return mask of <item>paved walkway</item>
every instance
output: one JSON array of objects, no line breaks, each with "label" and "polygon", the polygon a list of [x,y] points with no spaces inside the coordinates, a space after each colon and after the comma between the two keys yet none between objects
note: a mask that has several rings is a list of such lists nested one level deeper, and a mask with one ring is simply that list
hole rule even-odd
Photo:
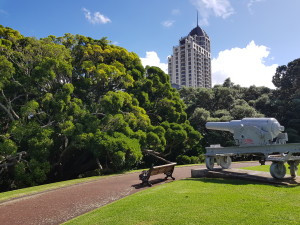
[{"label": "paved walkway", "polygon": [[[130,174],[118,175],[78,184],[53,190],[46,191],[36,194],[22,197],[0,203],[0,225],[29,224],[60,224],[73,218],[124,197],[150,187],[139,187],[140,182],[138,178],[139,173],[128,173]],[[204,168],[204,166],[197,166],[176,167],[173,174],[173,175],[177,180],[191,177],[191,169],[195,169]],[[231,168],[237,168],[241,167],[258,165],[257,161],[250,163],[233,163]],[[164,176],[162,174],[151,177],[151,181],[154,181],[154,185],[159,185],[166,182],[161,180]],[[172,182],[172,180],[168,180],[167,182]]]}]

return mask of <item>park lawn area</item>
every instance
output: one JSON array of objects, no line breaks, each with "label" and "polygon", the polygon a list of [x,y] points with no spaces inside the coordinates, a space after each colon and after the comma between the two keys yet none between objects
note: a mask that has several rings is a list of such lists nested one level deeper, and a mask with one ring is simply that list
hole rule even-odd
[{"label": "park lawn area", "polygon": [[[251,170],[258,171],[269,172],[270,170],[270,165],[261,165],[257,166],[249,167],[243,167],[239,169]],[[286,174],[289,175],[290,175],[289,165],[286,162],[285,164],[286,170]]]},{"label": "park lawn area", "polygon": [[[5,201],[12,199],[17,198],[28,195],[30,195],[45,191],[51,190],[68,186],[92,181],[99,179],[105,178],[109,176],[111,176],[128,173],[132,173],[142,171],[142,169],[138,169],[140,170],[122,171],[122,172],[110,175],[100,176],[95,176],[91,177],[81,178],[70,180],[52,183],[36,186],[25,188],[9,191],[0,193],[0,202]],[[180,165],[183,166],[192,166],[190,165]]]},{"label": "park lawn area", "polygon": [[257,171],[269,172],[270,170],[270,165],[257,165],[259,166],[247,167],[242,167],[238,169],[252,170]]},{"label": "park lawn area", "polygon": [[90,177],[78,179],[69,180],[65,181],[58,182],[42,185],[36,186],[10,191],[0,193],[0,202],[15,198],[21,197],[26,195],[30,195],[49,190],[51,190],[68,186],[76,184],[81,183],[92,181],[98,179],[104,178],[106,176],[93,176],[95,177]]},{"label": "park lawn area", "polygon": [[207,178],[195,179],[190,178],[152,187],[90,212],[67,222],[64,224],[109,224],[113,225],[120,224],[128,224],[132,225],[137,224],[208,224],[252,224],[300,224],[300,187],[295,187],[277,186],[238,180],[220,179]]},{"label": "park lawn area", "polygon": [[[73,185],[77,184],[82,183],[93,181],[98,179],[102,179],[111,176],[113,176],[121,174],[132,173],[141,171],[144,169],[137,169],[139,170],[122,171],[119,173],[109,175],[99,176],[95,176],[83,178],[74,179],[70,180],[52,183],[25,188],[4,192],[0,193],[0,202],[5,201],[12,199],[17,198],[28,195],[36,194],[37,193],[55,189]],[[181,165],[177,167],[189,166],[193,166],[190,164],[188,165]],[[192,164],[195,165],[197,164]]]}]

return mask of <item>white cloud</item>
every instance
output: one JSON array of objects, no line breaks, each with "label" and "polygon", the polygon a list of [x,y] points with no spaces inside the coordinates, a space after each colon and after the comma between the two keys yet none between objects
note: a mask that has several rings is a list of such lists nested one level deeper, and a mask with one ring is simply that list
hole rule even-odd
[{"label": "white cloud", "polygon": [[149,66],[155,66],[161,68],[166,74],[168,70],[168,64],[164,63],[162,63],[161,64],[160,59],[155,51],[148,51],[150,52],[146,52],[146,57],[144,58],[140,58],[144,67],[148,65]]},{"label": "white cloud", "polygon": [[201,17],[200,24],[205,25],[209,25],[208,20],[211,15],[225,19],[234,13],[234,10],[231,5],[229,1],[230,0],[190,0],[191,2],[197,9],[200,13]]},{"label": "white cloud", "polygon": [[248,9],[251,14],[253,14],[252,6],[257,3],[260,2],[265,1],[263,0],[250,0],[247,5]]},{"label": "white cloud", "polygon": [[268,58],[270,51],[266,46],[260,45],[256,45],[254,41],[252,41],[244,48],[233,48],[229,50],[226,50],[219,52],[218,57],[212,60],[212,74],[213,84],[222,84],[226,78],[230,77],[231,81],[244,87],[248,87],[252,85],[259,86],[266,86],[270,88],[274,88],[274,85],[272,83],[272,77],[275,73],[276,69],[278,66],[277,64],[273,64],[269,66],[265,64],[264,59],[272,59]]},{"label": "white cloud", "polygon": [[111,22],[111,20],[107,17],[103,15],[99,12],[95,12],[92,16],[92,14],[88,9],[84,8],[83,9],[86,19],[91,23],[94,24],[105,24]]},{"label": "white cloud", "polygon": [[173,26],[173,25],[175,21],[173,20],[166,20],[168,21],[163,21],[161,24],[165,27],[169,27]]}]

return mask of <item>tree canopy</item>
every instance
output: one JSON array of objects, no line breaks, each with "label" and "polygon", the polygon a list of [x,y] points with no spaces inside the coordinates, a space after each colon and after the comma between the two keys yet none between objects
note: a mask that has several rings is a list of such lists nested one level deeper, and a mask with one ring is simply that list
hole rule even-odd
[{"label": "tree canopy", "polygon": [[[180,154],[200,154],[204,149],[198,144],[202,136],[189,124],[185,110],[185,106],[177,91],[170,86],[169,76],[157,67],[143,67],[138,56],[121,47],[113,45],[105,38],[98,40],[80,35],[66,34],[62,37],[51,36],[40,39],[25,37],[18,32],[10,28],[0,26],[0,115],[1,119],[0,146],[0,185],[2,190],[12,189],[82,176],[89,171],[100,174],[143,166],[146,162],[143,153],[143,149],[152,149],[171,160],[175,160]],[[8,160],[15,156],[14,163],[8,164]],[[18,158],[19,153],[23,151],[27,153]]]},{"label": "tree canopy", "polygon": [[299,115],[300,105],[300,84],[299,80],[300,74],[300,59],[296,59],[287,65],[279,66],[276,71],[273,77],[273,82],[276,87],[276,90],[265,87],[261,87],[251,86],[247,88],[236,85],[229,78],[224,81],[223,85],[215,85],[212,89],[198,88],[184,88],[180,90],[180,94],[187,106],[187,113],[188,119],[193,127],[202,133],[204,137],[202,144],[207,146],[210,143],[219,143],[224,146],[233,145],[232,139],[231,135],[225,132],[209,131],[204,128],[207,121],[229,121],[235,119],[241,119],[247,117],[275,117],[280,123],[286,127],[286,132],[288,133],[290,142],[300,142],[300,119]]},{"label": "tree canopy", "polygon": [[289,142],[300,142],[300,96],[300,58],[292,61],[285,65],[278,67],[274,76],[273,77],[273,83],[277,88],[274,94],[276,101],[276,115],[282,122],[286,127],[286,129],[289,134]]},{"label": "tree canopy", "polygon": [[229,133],[207,131],[204,124],[208,121],[226,121],[248,117],[275,117],[285,126],[291,142],[300,142],[300,59],[295,60],[286,65],[278,67],[273,79],[276,90],[253,86],[246,88],[234,84],[230,79],[226,79],[222,85],[217,85],[210,89],[202,88],[182,88],[179,92],[171,86],[168,75],[157,67],[143,67],[138,55],[123,48],[112,44],[105,37],[98,40],[80,35],[66,34],[62,37],[51,36],[39,39],[23,36],[18,31],[0,25],[0,186],[2,191],[94,174],[103,174],[118,171],[149,166],[157,162],[143,153],[147,149],[155,150],[160,156],[179,163],[197,163],[204,152],[204,146],[215,143],[227,146],[234,144]]}]

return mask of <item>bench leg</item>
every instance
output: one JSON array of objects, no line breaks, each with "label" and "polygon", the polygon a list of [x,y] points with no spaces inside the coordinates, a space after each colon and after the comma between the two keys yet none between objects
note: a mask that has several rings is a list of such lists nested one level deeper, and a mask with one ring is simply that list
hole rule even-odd
[{"label": "bench leg", "polygon": [[150,176],[149,175],[149,171],[141,171],[143,172],[139,175],[139,179],[142,180],[141,186],[142,185],[143,187],[146,183],[150,188],[152,185],[149,181]]},{"label": "bench leg", "polygon": [[171,176],[167,176],[166,179],[168,179],[168,177],[171,177],[173,181],[174,180],[176,179],[174,177],[170,175]]},{"label": "bench leg", "polygon": [[174,180],[176,179],[173,177],[171,172],[168,172],[164,174],[166,174],[165,180],[169,179],[167,178],[170,177]]},{"label": "bench leg", "polygon": [[150,188],[152,185],[149,181],[149,179],[143,179],[141,184],[143,187],[146,183]]}]

